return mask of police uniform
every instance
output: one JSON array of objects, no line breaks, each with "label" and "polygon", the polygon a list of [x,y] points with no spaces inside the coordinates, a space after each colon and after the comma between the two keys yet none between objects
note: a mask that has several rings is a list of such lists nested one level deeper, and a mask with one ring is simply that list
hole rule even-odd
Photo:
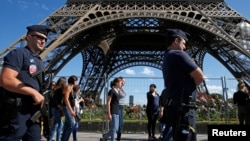
[{"label": "police uniform", "polygon": [[[11,105],[8,103],[3,103],[2,107],[7,106],[11,107],[11,109],[7,109],[4,111],[1,111],[1,114],[6,114],[10,111],[14,111],[18,107],[17,113],[13,116],[9,117],[8,121],[5,119],[0,118],[0,141],[3,140],[20,141],[21,139],[24,141],[28,140],[29,141],[37,141],[41,139],[41,134],[40,123],[36,123],[30,122],[30,118],[36,111],[40,109],[40,105],[37,106],[33,105],[33,101],[32,97],[20,94],[13,93],[8,91],[1,87],[1,97],[5,94],[5,98],[11,97],[11,98],[19,103],[15,105]],[[26,47],[15,49],[8,54],[4,57],[4,62],[3,67],[7,67],[19,72],[17,78],[21,81],[27,86],[30,86],[40,92],[40,83],[37,76],[33,76],[31,75],[40,72],[44,69],[44,65],[39,55],[40,54],[34,54],[26,45]],[[41,25],[35,25],[27,27],[28,31],[27,34],[31,32],[38,32],[47,35],[50,30],[46,27]],[[4,110],[4,108],[0,109]]]},{"label": "police uniform", "polygon": [[[184,51],[178,50],[170,50],[165,51],[163,62],[162,70],[166,89],[165,98],[166,98],[165,102],[164,113],[166,116],[164,120],[173,127],[173,133],[175,133],[178,135],[174,135],[178,141],[183,141],[188,139],[186,138],[192,137],[192,140],[196,140],[195,131],[195,121],[196,123],[195,114],[195,110],[192,106],[188,107],[180,106],[183,104],[188,104],[191,102],[195,102],[196,96],[196,86],[193,80],[189,74],[198,67],[194,62],[190,56]],[[170,29],[167,34],[168,36],[181,37],[187,41],[187,37],[184,32],[178,29]],[[178,124],[178,127],[175,126]]]}]

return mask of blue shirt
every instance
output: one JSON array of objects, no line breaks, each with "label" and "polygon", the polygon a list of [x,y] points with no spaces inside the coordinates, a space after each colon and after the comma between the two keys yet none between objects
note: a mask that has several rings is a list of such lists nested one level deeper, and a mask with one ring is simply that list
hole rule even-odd
[{"label": "blue shirt", "polygon": [[190,73],[193,71],[198,67],[192,59],[185,51],[175,50],[166,50],[163,61],[162,69],[165,87],[166,87],[166,98],[172,98],[177,100],[181,100],[180,99],[182,92],[184,97],[183,100],[187,102],[189,96],[193,96],[193,100],[195,100],[196,96],[196,86],[194,81],[192,77],[191,79]]},{"label": "blue shirt", "polygon": [[38,81],[36,77],[32,77],[31,73],[32,74],[36,72],[40,71],[44,69],[44,65],[39,55],[32,52],[30,50],[28,47],[24,47],[16,49],[13,50],[8,54],[4,57],[4,62],[3,66],[6,67],[10,68],[18,72],[19,72],[17,78],[21,81],[26,85],[31,87],[37,90],[38,91],[40,91],[40,86]]},{"label": "blue shirt", "polygon": [[158,93],[155,93],[155,95],[152,95],[152,92],[148,91],[150,92],[147,92],[147,103],[146,112],[152,114],[158,114],[159,110],[159,98],[160,98]]}]

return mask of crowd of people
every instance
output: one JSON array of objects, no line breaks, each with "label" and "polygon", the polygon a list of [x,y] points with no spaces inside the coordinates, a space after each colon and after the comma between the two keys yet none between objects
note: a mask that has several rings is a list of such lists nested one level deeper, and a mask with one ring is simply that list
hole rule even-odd
[{"label": "crowd of people", "polygon": [[[78,124],[80,120],[80,116],[82,113],[84,102],[84,100],[81,95],[81,90],[79,85],[77,85],[77,78],[74,74],[67,79],[66,77],[59,77],[57,81],[55,82],[51,82],[51,89],[49,95],[50,99],[50,110],[51,114],[50,118],[51,118],[50,122],[51,130],[50,134],[47,138],[48,141],[68,141],[70,137],[71,133],[73,136],[73,141],[77,141],[77,136]],[[63,120],[63,116],[64,118],[64,123]]]},{"label": "crowd of people", "polygon": [[[33,117],[46,103],[45,98],[41,92],[44,82],[43,74],[37,72],[43,72],[45,67],[39,54],[44,48],[47,40],[47,36],[51,30],[45,26],[41,25],[33,25],[27,27],[27,34],[26,36],[27,46],[23,48],[14,49],[4,57],[4,62],[0,79],[0,109],[3,114],[0,118],[0,140],[9,141],[18,140],[27,141],[36,141],[41,139],[41,127],[42,119]],[[147,102],[146,112],[148,121],[147,129],[148,133],[148,140],[156,140],[155,130],[157,121],[159,121],[161,126],[160,140],[164,141],[168,141],[172,138],[175,141],[196,141],[196,130],[195,107],[189,103],[195,103],[197,94],[197,86],[201,84],[204,80],[204,76],[202,70],[197,64],[185,51],[188,38],[188,34],[179,29],[167,29],[167,37],[166,48],[163,60],[162,71],[165,89],[159,94],[156,90],[156,84],[149,84],[149,90],[146,94]],[[77,131],[85,100],[81,95],[81,88],[77,84],[78,78],[74,75],[67,77],[61,77],[56,81],[51,82],[49,98],[50,112],[51,117],[49,122],[51,127],[50,134],[46,135],[48,141],[56,140],[57,141],[68,141],[72,133],[73,140],[77,141]],[[116,77],[111,81],[109,90],[107,95],[106,114],[107,118],[110,122],[110,130],[103,134],[103,140],[120,141],[123,131],[124,121],[124,109],[126,94],[123,88],[125,84],[125,78],[121,77]],[[239,124],[250,124],[249,96],[249,92],[243,81],[239,81],[238,90],[233,97],[234,102],[238,107],[238,112]],[[64,117],[64,122],[61,118]]]},{"label": "crowd of people", "polygon": [[[44,79],[42,74],[35,74],[43,71],[45,67],[39,55],[40,52],[44,50],[47,40],[47,36],[51,30],[45,26],[41,25],[33,25],[28,27],[26,36],[27,46],[23,48],[16,49],[12,51],[4,57],[4,63],[0,79],[1,89],[1,99],[5,99],[15,102],[10,104],[2,100],[1,103],[1,111],[4,104],[16,109],[12,112],[4,111],[7,115],[0,119],[0,139],[9,140],[40,140],[41,136],[41,119],[34,119],[33,115],[46,103],[45,98],[41,92],[42,87],[41,84],[44,84]],[[160,96],[156,91],[156,85],[151,83],[149,92],[147,92],[147,100],[148,100],[146,113],[148,118],[148,129],[149,139],[155,139],[155,128],[159,113],[163,118],[162,123],[172,128],[172,132],[179,135],[173,135],[174,141],[177,136],[179,141],[184,140],[187,136],[183,136],[174,126],[178,122],[185,123],[185,125],[192,125],[195,129],[195,119],[187,120],[193,122],[188,122],[182,119],[195,117],[193,109],[184,109],[191,116],[185,117],[186,114],[178,114],[178,102],[188,103],[187,99],[192,96],[194,101],[196,85],[197,87],[203,80],[202,70],[197,66],[189,55],[184,51],[187,38],[187,34],[178,29],[172,29],[167,32],[168,41],[166,47],[166,51],[163,60],[163,65],[162,69],[166,90],[163,94],[163,100],[160,100]],[[50,102],[51,108],[50,113],[52,116],[51,125],[52,129],[49,135],[47,135],[48,140],[52,140],[56,133],[56,140],[68,141],[72,132],[74,140],[77,140],[76,136],[78,125],[78,115],[81,110],[79,110],[79,103],[85,101],[77,95],[80,93],[80,88],[77,84],[77,77],[74,74],[67,79],[64,77],[59,78],[56,83],[51,83],[51,90],[55,99]],[[123,111],[124,101],[126,94],[123,88],[126,80],[122,77],[116,77],[111,83],[107,98],[106,111],[107,109],[107,117],[110,121],[110,131],[104,134],[102,139],[106,140],[111,137],[111,141],[115,141],[115,137],[120,141],[123,129]],[[163,101],[164,106],[160,107],[159,101]],[[164,139],[165,133],[165,129],[162,133]],[[160,109],[164,109],[163,116]],[[48,134],[47,129],[44,133]],[[64,116],[64,122],[61,121]],[[33,119],[31,123],[29,119]]]}]

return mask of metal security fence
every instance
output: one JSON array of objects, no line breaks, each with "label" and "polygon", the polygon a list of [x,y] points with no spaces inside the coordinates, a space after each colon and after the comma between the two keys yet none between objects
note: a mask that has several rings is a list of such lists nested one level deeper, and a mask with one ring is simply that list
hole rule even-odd
[{"label": "metal security fence", "polygon": [[[197,98],[197,106],[198,104],[197,113],[197,120],[208,123],[212,122],[214,123],[218,122],[219,123],[229,123],[238,121],[237,116],[237,107],[233,103],[232,99],[233,93],[237,91],[237,86],[238,80],[233,78],[220,77],[222,78],[206,78],[205,83],[208,93],[201,93]],[[127,120],[134,119],[139,119],[143,120],[146,119],[145,108],[146,102],[147,104],[146,94],[149,90],[149,85],[154,83],[157,87],[157,91],[160,95],[164,87],[163,81],[162,77],[124,77],[126,81],[124,88],[127,95],[126,98],[125,119]],[[106,109],[105,108],[107,92],[110,88],[110,82],[115,78],[113,77],[109,79],[102,78],[106,84],[101,93],[100,99],[101,100],[97,102],[102,106],[97,109],[98,107],[94,109],[86,109],[87,112],[83,115],[86,119],[93,120],[97,118],[102,120],[105,119],[104,114]],[[57,78],[54,79],[57,80]]]},{"label": "metal security fence", "polygon": [[[208,93],[199,94],[197,98],[197,103],[198,107],[197,112],[197,120],[207,122],[225,122],[223,123],[237,122],[237,111],[236,107],[233,103],[232,99],[233,93],[237,91],[237,86],[238,80],[233,78],[220,77],[222,78],[205,78],[205,82],[208,92]],[[126,81],[124,88],[127,94],[127,105],[134,106],[138,106],[138,109],[144,109],[139,107],[145,107],[147,101],[146,98],[146,94],[149,89],[149,84],[156,84],[158,93],[160,94],[164,87],[163,80],[161,77],[125,77]],[[109,81],[113,79],[112,77]],[[143,113],[139,115],[144,115]]]}]

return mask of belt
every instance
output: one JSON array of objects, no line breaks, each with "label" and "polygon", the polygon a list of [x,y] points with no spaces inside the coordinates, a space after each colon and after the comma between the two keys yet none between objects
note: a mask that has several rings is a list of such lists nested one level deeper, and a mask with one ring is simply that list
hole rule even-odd
[{"label": "belt", "polygon": [[179,101],[172,98],[168,98],[167,100],[166,98],[165,106],[175,106],[180,105]]},{"label": "belt", "polygon": [[180,106],[186,108],[193,109],[197,109],[197,104],[196,106],[195,102],[190,102],[189,104],[183,103],[180,104],[180,101],[170,98],[168,99],[166,99],[165,106]]}]

